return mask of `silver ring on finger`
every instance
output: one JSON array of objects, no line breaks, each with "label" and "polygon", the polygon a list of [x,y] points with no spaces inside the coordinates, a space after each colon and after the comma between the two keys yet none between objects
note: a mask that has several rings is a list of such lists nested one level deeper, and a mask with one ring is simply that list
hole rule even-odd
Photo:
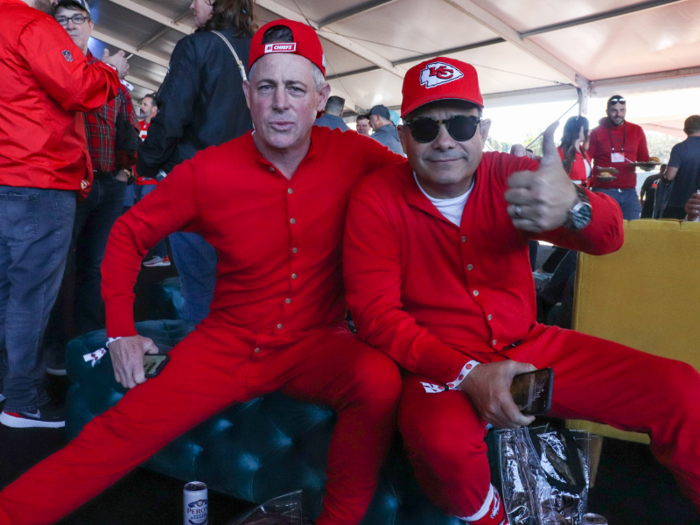
[{"label": "silver ring on finger", "polygon": [[522,210],[520,206],[516,205],[514,211],[515,216],[517,219],[521,219],[522,217]]}]

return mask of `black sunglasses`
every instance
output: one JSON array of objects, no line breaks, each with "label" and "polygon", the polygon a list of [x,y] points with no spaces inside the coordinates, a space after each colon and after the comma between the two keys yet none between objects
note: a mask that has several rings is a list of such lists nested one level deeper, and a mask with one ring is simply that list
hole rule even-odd
[{"label": "black sunglasses", "polygon": [[450,136],[456,141],[461,142],[470,140],[474,135],[478,125],[482,121],[481,117],[458,115],[444,120],[438,120],[426,117],[420,117],[409,121],[405,121],[405,124],[409,129],[414,140],[420,143],[431,143],[438,135],[440,130],[440,126],[444,124]]},{"label": "black sunglasses", "polygon": [[618,104],[623,104],[623,106],[626,102],[626,100],[622,97],[614,97],[610,99],[609,99],[608,103],[609,105]]}]

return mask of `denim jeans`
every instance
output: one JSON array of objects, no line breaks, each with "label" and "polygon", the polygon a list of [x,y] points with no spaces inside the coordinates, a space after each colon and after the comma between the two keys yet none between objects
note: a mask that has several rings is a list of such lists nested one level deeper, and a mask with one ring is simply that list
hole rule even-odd
[{"label": "denim jeans", "polygon": [[209,306],[213,297],[216,280],[216,266],[218,259],[215,249],[198,234],[190,233],[176,233],[169,236],[171,251],[181,280],[181,290],[184,300],[184,304],[182,308],[182,315],[184,319],[197,323],[201,322],[209,314]]},{"label": "denim jeans", "polygon": [[104,304],[101,298],[101,265],[110,231],[122,211],[126,187],[126,183],[109,176],[94,180],[93,186],[86,200],[77,204],[72,231],[71,248],[58,299],[52,311],[44,339],[44,350],[48,368],[64,368],[65,346],[73,337],[92,331],[104,328],[103,316]]},{"label": "denim jeans", "polygon": [[76,193],[71,191],[0,186],[0,390],[7,398],[5,410],[14,412],[33,411],[50,400],[44,388],[45,367],[41,348],[41,338],[59,290],[68,255],[76,206]]},{"label": "denim jeans", "polygon": [[593,188],[594,193],[595,192],[603,193],[613,198],[619,205],[622,211],[624,220],[636,220],[640,219],[642,208],[639,200],[639,196],[634,188],[626,189],[615,189]]}]

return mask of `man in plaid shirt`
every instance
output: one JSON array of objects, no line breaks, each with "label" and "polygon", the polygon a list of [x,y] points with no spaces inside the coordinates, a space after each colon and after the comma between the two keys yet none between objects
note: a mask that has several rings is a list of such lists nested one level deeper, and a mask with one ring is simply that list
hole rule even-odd
[{"label": "man in plaid shirt", "polygon": [[[96,112],[83,114],[88,148],[92,163],[94,182],[87,198],[77,204],[73,231],[72,244],[60,294],[52,312],[45,338],[45,354],[49,373],[64,375],[65,346],[72,337],[104,327],[103,314],[104,306],[100,295],[101,281],[100,268],[111,228],[121,214],[126,191],[127,175],[120,170],[131,167],[135,162],[134,155],[117,155],[116,149],[117,129],[138,135],[138,124],[126,82],[122,81],[118,95]],[[66,30],[73,41],[85,54],[90,64],[100,61],[89,51],[87,44],[94,26],[87,0],[61,0],[55,8],[55,19]],[[76,285],[71,284],[74,271]]]}]

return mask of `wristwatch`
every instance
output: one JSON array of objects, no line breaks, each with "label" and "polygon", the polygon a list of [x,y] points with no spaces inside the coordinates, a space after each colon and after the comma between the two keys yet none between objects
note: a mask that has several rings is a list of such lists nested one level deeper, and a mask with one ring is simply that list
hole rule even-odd
[{"label": "wristwatch", "polygon": [[578,196],[578,201],[568,212],[568,218],[564,225],[568,229],[578,231],[584,228],[590,224],[592,217],[592,210],[587,192],[582,187],[575,185]]}]

